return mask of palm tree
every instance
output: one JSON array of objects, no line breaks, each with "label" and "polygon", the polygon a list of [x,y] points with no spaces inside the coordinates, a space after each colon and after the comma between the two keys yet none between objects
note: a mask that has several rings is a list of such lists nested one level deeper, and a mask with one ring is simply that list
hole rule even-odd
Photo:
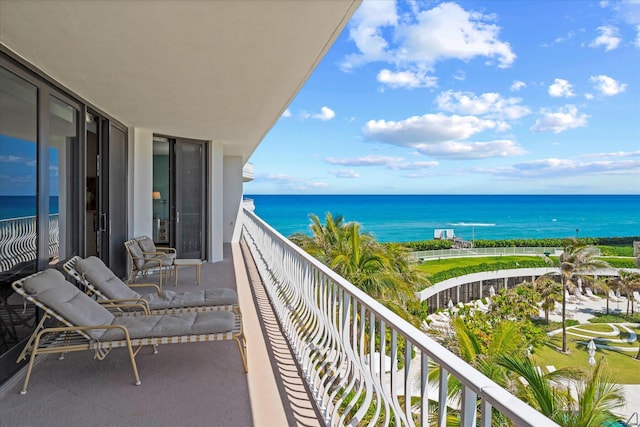
[{"label": "palm tree", "polygon": [[566,295],[569,288],[575,288],[573,280],[595,270],[606,268],[610,268],[609,264],[605,261],[598,259],[600,252],[596,247],[587,245],[580,243],[575,239],[566,239],[563,252],[559,257],[559,270],[561,278],[562,292],[561,298],[562,304],[562,352],[567,353],[566,314]]},{"label": "palm tree", "polygon": [[633,312],[633,306],[634,302],[633,295],[633,291],[640,288],[640,273],[632,272],[625,270],[619,270],[618,274],[618,284],[620,291],[625,293],[627,297],[627,316],[629,316],[630,307],[631,305],[631,312]]},{"label": "palm tree", "polygon": [[[615,417],[613,410],[624,403],[624,389],[617,383],[606,369],[603,358],[599,360],[591,372],[585,376],[574,370],[568,369],[561,369],[546,375],[535,369],[529,357],[506,355],[498,358],[498,363],[510,371],[516,376],[524,378],[528,386],[524,386],[519,382],[514,380],[513,384],[518,384],[516,392],[521,398],[560,425],[567,427],[599,427]],[[576,398],[573,397],[567,386],[566,390],[554,385],[561,383],[549,381],[560,379],[565,383],[573,382],[575,386]]]},{"label": "palm tree", "polygon": [[591,278],[593,285],[594,291],[598,290],[603,292],[605,296],[606,300],[606,314],[609,314],[609,301],[610,303],[609,291],[615,288],[615,277],[602,277],[597,279]]},{"label": "palm tree", "polygon": [[414,325],[419,326],[421,322],[420,317],[422,307],[415,294],[419,287],[429,282],[409,264],[407,250],[397,245],[381,245],[371,236],[360,231],[360,225],[355,222],[345,223],[343,217],[326,213],[324,225],[316,214],[310,214],[312,237],[296,234],[290,238],[311,255],[335,271],[356,286]]},{"label": "palm tree", "polygon": [[562,288],[560,283],[547,276],[542,276],[534,282],[535,288],[542,298],[542,306],[541,306],[545,313],[545,323],[549,324],[549,313],[554,307],[556,302],[561,301],[562,295]]},{"label": "palm tree", "polygon": [[345,244],[336,245],[333,249],[332,258],[330,262],[329,267],[374,298],[379,298],[384,297],[387,290],[384,285],[384,279],[380,272],[384,269],[388,262],[381,253],[375,251],[370,243],[370,238],[360,234],[360,226],[356,223],[350,223],[345,226],[347,230]]}]

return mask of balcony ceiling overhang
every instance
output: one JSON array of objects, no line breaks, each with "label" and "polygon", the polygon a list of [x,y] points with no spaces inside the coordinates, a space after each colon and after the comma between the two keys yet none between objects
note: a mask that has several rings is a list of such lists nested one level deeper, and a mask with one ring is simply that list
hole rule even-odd
[{"label": "balcony ceiling overhang", "polygon": [[223,142],[225,155],[240,155],[246,160],[278,119],[343,29],[359,5],[360,0],[320,1],[78,1],[73,0],[29,1],[0,0],[0,41],[9,49],[84,99],[128,126],[152,129],[154,133]]}]

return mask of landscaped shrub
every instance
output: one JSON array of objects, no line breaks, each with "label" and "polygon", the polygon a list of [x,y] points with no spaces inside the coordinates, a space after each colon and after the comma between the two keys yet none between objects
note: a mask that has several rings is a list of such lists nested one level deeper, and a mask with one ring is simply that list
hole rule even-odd
[{"label": "landscaped shrub", "polygon": [[[557,238],[547,238],[545,239],[512,239],[490,240],[474,240],[474,247],[479,248],[512,247],[563,247],[567,239]],[[632,236],[630,237],[589,237],[577,239],[580,244],[590,245],[613,246],[627,246],[632,247],[633,241],[640,241],[640,236]],[[401,244],[414,251],[418,251],[442,249],[448,249],[452,247],[454,241],[448,240],[425,240],[421,241],[405,242]],[[620,255],[616,254],[616,256],[634,256],[632,255]]]},{"label": "landscaped shrub", "polygon": [[462,267],[457,267],[436,273],[429,277],[431,283],[435,284],[451,278],[463,276],[469,274],[490,271],[494,271],[521,268],[529,268],[548,267],[548,264],[542,259],[537,260],[524,260],[516,262],[503,262],[487,264],[488,263],[482,263],[477,265]]}]

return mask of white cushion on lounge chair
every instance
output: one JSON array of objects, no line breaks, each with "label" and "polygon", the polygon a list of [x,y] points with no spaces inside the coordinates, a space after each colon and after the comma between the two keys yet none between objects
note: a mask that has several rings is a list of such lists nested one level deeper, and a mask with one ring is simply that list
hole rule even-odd
[{"label": "white cushion on lounge chair", "polygon": [[[62,273],[54,269],[47,269],[40,274],[29,278],[24,283],[24,288],[30,294],[35,296],[45,304],[53,309],[74,325],[81,326],[109,325],[114,321],[114,315],[107,310],[66,280]],[[86,333],[97,340],[105,330],[90,330]]]},{"label": "white cushion on lounge chair", "polygon": [[[53,269],[49,269],[40,274],[27,279],[24,286],[27,291],[71,323],[78,326],[123,325],[129,332],[130,338],[165,337],[208,334],[226,332],[233,330],[235,323],[235,313],[228,311],[214,311],[198,313],[187,313],[175,315],[127,316],[116,317],[103,307],[66,280],[61,273]],[[120,329],[99,329],[86,331],[93,338],[99,340],[115,340],[124,338],[124,332]]]},{"label": "white cushion on lounge chair", "polygon": [[91,284],[97,288],[109,299],[141,299],[142,295],[134,291],[121,280],[98,258],[93,256],[82,260],[78,260],[75,266],[77,271],[87,279]]},{"label": "white cushion on lounge chair", "polygon": [[[227,332],[234,328],[235,317],[234,313],[227,311],[218,311],[214,312],[186,313],[176,315],[127,316],[122,316],[115,318],[113,324],[122,325],[126,327],[132,339],[147,337],[164,337],[218,333]],[[118,329],[110,329],[100,338],[103,340],[113,340],[125,338],[123,332]]]},{"label": "white cushion on lounge chair", "polygon": [[135,299],[144,298],[148,303],[151,310],[175,308],[221,305],[233,305],[238,303],[238,297],[236,291],[228,288],[212,289],[183,292],[163,291],[160,295],[156,293],[140,294],[132,290],[125,284],[98,258],[93,256],[82,260],[78,260],[75,265],[76,270],[109,299]]},{"label": "white cushion on lounge chair", "polygon": [[237,294],[234,290],[225,288],[214,289],[183,292],[163,291],[161,295],[153,294],[146,294],[142,297],[148,301],[150,309],[161,309],[185,307],[194,307],[216,305],[230,305],[237,304],[238,300]]}]

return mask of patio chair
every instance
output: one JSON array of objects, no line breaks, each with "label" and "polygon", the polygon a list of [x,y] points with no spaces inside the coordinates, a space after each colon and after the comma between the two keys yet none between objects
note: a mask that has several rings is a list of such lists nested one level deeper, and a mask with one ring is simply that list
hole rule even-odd
[{"label": "patio chair", "polygon": [[620,302],[621,300],[621,298],[615,294],[614,294],[613,290],[610,289],[608,293],[608,296],[609,300],[616,302]]},{"label": "patio chair", "polygon": [[602,298],[598,296],[594,294],[590,288],[586,288],[585,291],[587,296],[593,300],[596,301],[601,299]]},{"label": "patio chair", "polygon": [[[131,284],[127,285],[114,274],[104,263],[101,259],[93,256],[83,259],[77,255],[63,264],[64,270],[85,287],[90,295],[96,295],[98,299],[141,303],[146,305],[152,314],[172,314],[192,311],[197,312],[219,310],[232,310],[239,313],[238,298],[236,291],[228,288],[201,290],[179,293],[166,290],[162,291],[154,284]],[[131,288],[155,287],[156,292],[140,294]]]},{"label": "patio chair", "polygon": [[[93,350],[97,359],[103,360],[113,348],[127,347],[136,385],[141,385],[135,358],[142,346],[163,344],[227,340],[234,340],[238,347],[244,368],[247,373],[246,345],[239,314],[228,311],[185,313],[174,315],[126,315],[116,316],[65,279],[62,273],[54,269],[47,269],[14,282],[12,286],[15,291],[44,311],[44,315],[18,358],[18,362],[26,359],[30,355],[28,366],[21,394],[26,394],[28,384],[36,355],[58,353],[63,354],[74,351]],[[57,327],[44,326],[48,319],[56,320],[62,325]]]},{"label": "patio chair", "polygon": [[129,259],[129,273],[127,279],[128,283],[133,283],[140,276],[146,277],[149,272],[153,270],[158,270],[160,288],[162,289],[162,280],[163,272],[166,271],[168,279],[176,256],[176,250],[173,248],[157,248],[150,237],[142,236],[128,240],[124,243]]}]

